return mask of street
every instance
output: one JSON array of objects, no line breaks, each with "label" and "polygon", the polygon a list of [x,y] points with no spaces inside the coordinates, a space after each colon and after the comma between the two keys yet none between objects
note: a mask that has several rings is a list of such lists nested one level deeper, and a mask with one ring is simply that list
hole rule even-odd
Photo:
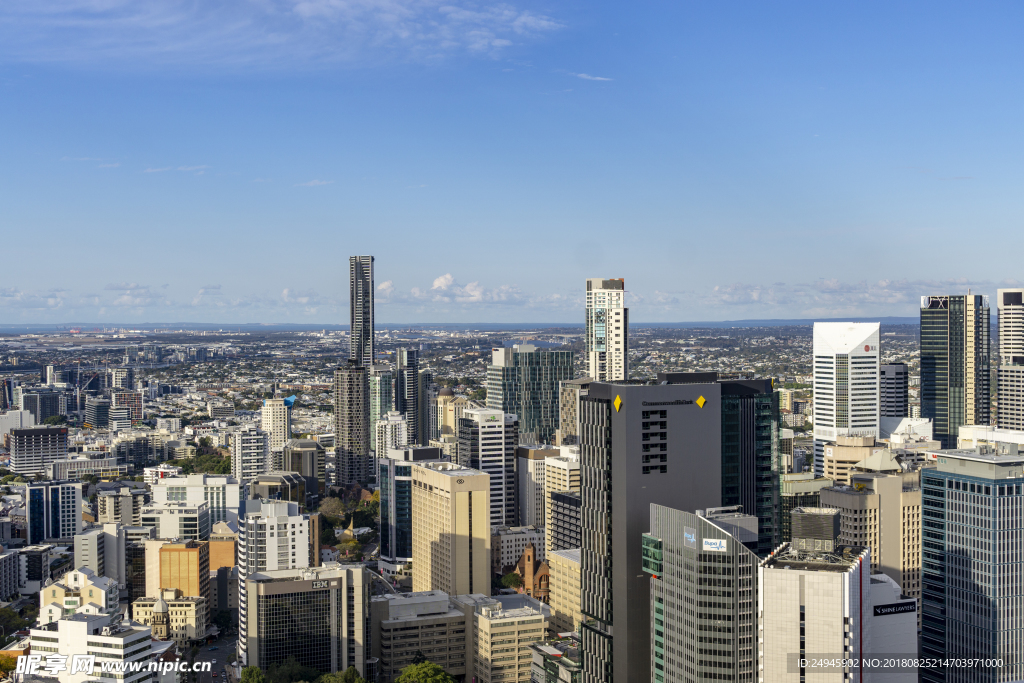
[{"label": "street", "polygon": [[[236,651],[237,635],[223,636],[210,645],[202,645],[196,658],[196,662],[217,661],[212,666],[210,672],[204,672],[197,674],[197,683],[210,683],[214,682],[223,683],[225,679],[224,668],[228,660]],[[218,647],[216,651],[210,651],[209,647]],[[214,672],[218,675],[213,678]]]}]

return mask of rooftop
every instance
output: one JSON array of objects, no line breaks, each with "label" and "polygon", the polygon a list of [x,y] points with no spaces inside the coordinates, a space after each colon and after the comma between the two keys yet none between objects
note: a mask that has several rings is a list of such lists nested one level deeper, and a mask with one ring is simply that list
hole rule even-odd
[{"label": "rooftop", "polygon": [[868,548],[860,546],[836,545],[834,552],[799,551],[792,547],[790,543],[784,543],[767,558],[761,562],[761,568],[772,569],[840,573],[846,573],[855,567],[860,559],[868,554]]}]

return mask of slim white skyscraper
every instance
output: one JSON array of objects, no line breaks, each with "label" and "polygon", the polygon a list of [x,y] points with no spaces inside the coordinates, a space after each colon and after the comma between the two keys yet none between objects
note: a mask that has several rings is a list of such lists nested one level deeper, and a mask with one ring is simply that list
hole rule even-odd
[{"label": "slim white skyscraper", "polygon": [[815,323],[813,329],[813,350],[815,473],[822,477],[823,469],[824,442],[834,442],[838,436],[868,436],[879,437],[880,409],[880,376],[879,323]]},{"label": "slim white skyscraper", "polygon": [[360,365],[372,366],[374,359],[374,256],[350,256],[350,357]]},{"label": "slim white skyscraper", "polygon": [[624,304],[624,279],[612,279],[590,278],[587,282],[585,349],[588,376],[597,381],[614,381],[628,379],[629,371],[628,348],[628,309]]},{"label": "slim white skyscraper", "polygon": [[250,424],[231,434],[232,475],[243,486],[243,491],[254,478],[269,471],[270,467],[269,435]]},{"label": "slim white skyscraper", "polygon": [[261,429],[268,434],[270,452],[280,453],[283,449],[285,442],[291,438],[291,426],[290,422],[291,408],[286,404],[285,399],[277,398],[273,399],[264,399],[261,411]]},{"label": "slim white skyscraper", "polygon": [[999,364],[997,370],[997,427],[1015,430],[1024,430],[1024,289],[997,289]]},{"label": "slim white skyscraper", "polygon": [[466,410],[458,426],[458,461],[460,465],[484,472],[490,476],[490,525],[495,526],[513,526],[516,522],[516,484],[515,477],[519,422],[516,415],[493,409],[480,408]]}]

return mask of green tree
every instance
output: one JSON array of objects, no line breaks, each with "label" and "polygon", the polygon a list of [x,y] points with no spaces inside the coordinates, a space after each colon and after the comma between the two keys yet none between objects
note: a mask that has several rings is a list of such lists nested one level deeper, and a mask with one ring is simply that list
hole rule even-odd
[{"label": "green tree", "polygon": [[242,669],[240,683],[268,683],[264,673],[258,666],[247,666]]},{"label": "green tree", "polygon": [[301,681],[314,681],[321,676],[320,672],[304,665],[300,663],[293,657],[289,657],[285,662],[273,665],[267,669],[267,680],[271,683],[298,683]]},{"label": "green tree", "polygon": [[361,677],[358,671],[354,666],[350,666],[346,671],[334,673],[325,674],[316,679],[315,683],[366,683],[365,679]]},{"label": "green tree", "polygon": [[67,423],[67,419],[66,416],[60,415],[56,415],[48,417],[44,421],[44,425],[62,425]]},{"label": "green tree", "polygon": [[522,587],[523,583],[521,578],[517,572],[510,572],[502,577],[501,582],[502,585],[507,588],[517,589]]},{"label": "green tree", "polygon": [[418,664],[411,664],[402,669],[395,683],[455,683],[454,679],[438,665],[430,661]]},{"label": "green tree", "polygon": [[415,664],[420,664],[424,663],[428,661],[426,657],[421,650],[417,650],[412,660],[412,664],[417,665]]},{"label": "green tree", "polygon": [[230,610],[219,610],[213,618],[214,624],[223,632],[228,630],[233,623],[233,621]]},{"label": "green tree", "polygon": [[8,673],[12,671],[16,668],[16,661],[15,657],[6,655],[0,655],[0,672]]}]

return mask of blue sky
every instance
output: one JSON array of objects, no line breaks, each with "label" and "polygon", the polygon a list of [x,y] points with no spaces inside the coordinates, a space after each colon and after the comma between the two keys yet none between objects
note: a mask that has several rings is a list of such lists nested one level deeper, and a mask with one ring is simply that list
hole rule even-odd
[{"label": "blue sky", "polygon": [[10,0],[0,5],[0,227],[3,235],[0,319],[4,322],[346,322],[348,254],[376,255],[379,322],[579,322],[586,277],[624,277],[635,322],[916,314],[918,296],[1018,284],[1024,147],[1022,82],[1024,6],[1017,3],[648,3],[432,0],[148,0]]}]

